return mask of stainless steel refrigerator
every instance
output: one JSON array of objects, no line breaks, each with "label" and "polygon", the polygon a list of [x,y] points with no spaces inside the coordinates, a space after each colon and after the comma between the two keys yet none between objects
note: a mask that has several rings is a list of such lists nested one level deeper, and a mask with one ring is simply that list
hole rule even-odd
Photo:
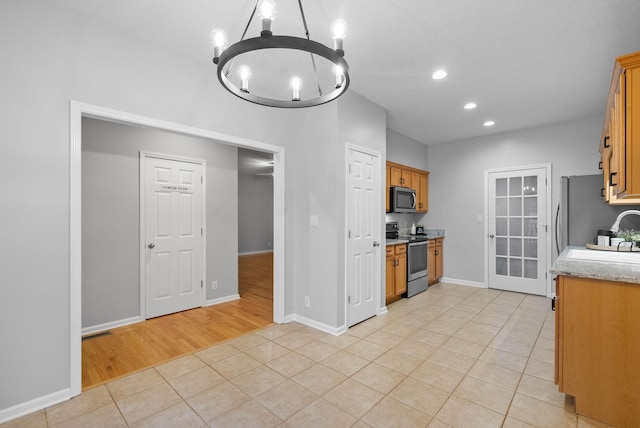
[{"label": "stainless steel refrigerator", "polygon": [[[561,197],[556,212],[555,226],[556,248],[559,254],[568,245],[584,246],[588,243],[593,243],[599,229],[609,230],[621,212],[632,209],[640,209],[638,205],[613,206],[606,203],[601,195],[601,189],[603,185],[602,174],[561,177]],[[631,229],[640,230],[640,216],[631,215],[624,217],[620,225],[620,229]]]}]

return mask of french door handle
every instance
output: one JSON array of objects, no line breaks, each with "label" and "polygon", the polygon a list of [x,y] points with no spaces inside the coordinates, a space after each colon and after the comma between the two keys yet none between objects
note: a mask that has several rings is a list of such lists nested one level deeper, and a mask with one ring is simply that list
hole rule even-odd
[{"label": "french door handle", "polygon": [[490,234],[489,236],[492,240],[495,236],[494,234]]}]

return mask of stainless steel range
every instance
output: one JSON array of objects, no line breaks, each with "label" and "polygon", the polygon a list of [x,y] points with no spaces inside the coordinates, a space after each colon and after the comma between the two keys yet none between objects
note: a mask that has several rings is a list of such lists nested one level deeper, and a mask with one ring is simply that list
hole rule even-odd
[{"label": "stainless steel range", "polygon": [[399,235],[399,228],[397,222],[388,222],[386,225],[386,239],[401,239],[409,241],[407,255],[407,292],[402,296],[407,297],[411,297],[423,291],[427,290],[428,286],[427,253],[428,255],[428,239],[426,234],[422,233],[414,235]]},{"label": "stainless steel range", "polygon": [[400,235],[398,239],[407,239],[409,242],[408,247],[407,280],[408,278],[406,297],[411,297],[428,289],[428,268],[427,264],[428,256],[428,239],[425,233],[417,235]]}]

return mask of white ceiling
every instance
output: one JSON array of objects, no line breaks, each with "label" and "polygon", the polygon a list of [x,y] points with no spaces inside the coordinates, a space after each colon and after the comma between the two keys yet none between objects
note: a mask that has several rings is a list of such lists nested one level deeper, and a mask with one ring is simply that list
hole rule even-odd
[{"label": "white ceiling", "polygon": [[[603,114],[615,57],[640,50],[640,0],[386,0],[305,0],[303,4],[312,39],[330,45],[328,29],[332,20],[340,16],[348,22],[349,30],[345,43],[346,59],[350,66],[352,90],[384,107],[388,113],[388,127],[425,144],[435,144]],[[218,27],[226,29],[232,41],[239,40],[256,0],[47,0],[126,33],[188,56],[213,70],[210,31]],[[296,0],[278,0],[278,17],[274,24],[274,34],[291,34],[303,36]],[[437,82],[429,76],[438,68],[446,69],[449,76]],[[462,108],[467,101],[475,101],[479,107],[469,112]],[[481,124],[490,118],[497,124],[487,129]],[[250,29],[247,37],[258,36],[257,24]]]}]

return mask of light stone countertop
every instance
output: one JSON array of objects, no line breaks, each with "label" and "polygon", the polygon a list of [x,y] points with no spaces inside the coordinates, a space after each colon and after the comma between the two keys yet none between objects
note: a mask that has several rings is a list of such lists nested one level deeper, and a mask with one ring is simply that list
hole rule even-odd
[{"label": "light stone countertop", "polygon": [[388,246],[393,245],[404,244],[408,244],[409,241],[404,239],[387,239],[386,241],[386,245]]},{"label": "light stone countertop", "polygon": [[565,249],[554,263],[549,271],[551,274],[604,280],[640,284],[640,253],[637,264],[627,263],[607,262],[579,259],[567,259],[566,254],[571,249],[582,249],[585,247],[571,246]]}]

